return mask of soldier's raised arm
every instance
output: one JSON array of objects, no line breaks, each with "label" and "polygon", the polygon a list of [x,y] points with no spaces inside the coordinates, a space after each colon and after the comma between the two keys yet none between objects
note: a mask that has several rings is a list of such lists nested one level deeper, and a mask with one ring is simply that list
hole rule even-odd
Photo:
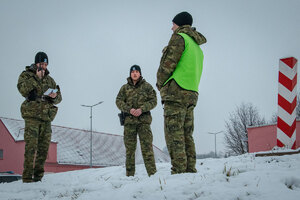
[{"label": "soldier's raised arm", "polygon": [[36,80],[34,80],[34,78],[24,71],[24,72],[21,73],[18,79],[17,87],[19,92],[20,92],[23,97],[27,98],[29,95],[29,93],[33,90],[37,88],[36,84]]}]

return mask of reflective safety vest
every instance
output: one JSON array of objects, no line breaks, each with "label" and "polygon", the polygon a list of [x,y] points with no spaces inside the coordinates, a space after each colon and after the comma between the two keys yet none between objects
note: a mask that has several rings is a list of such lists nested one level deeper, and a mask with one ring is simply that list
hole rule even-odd
[{"label": "reflective safety vest", "polygon": [[163,84],[165,85],[169,80],[174,79],[180,87],[184,89],[198,92],[198,89],[202,73],[203,65],[203,60],[204,56],[202,51],[200,47],[191,37],[184,33],[177,33],[180,35],[184,38],[185,44],[185,50],[184,50],[180,60],[177,65],[173,73],[169,79]]}]

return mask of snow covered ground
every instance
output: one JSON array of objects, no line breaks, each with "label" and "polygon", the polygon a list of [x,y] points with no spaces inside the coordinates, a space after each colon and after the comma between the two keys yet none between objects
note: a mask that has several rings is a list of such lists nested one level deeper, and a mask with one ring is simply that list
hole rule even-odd
[{"label": "snow covered ground", "polygon": [[158,171],[154,176],[148,177],[145,170],[144,165],[138,165],[136,171],[135,177],[125,177],[125,166],[103,168],[99,169],[92,169],[45,175],[43,182],[23,184],[21,181],[9,183],[0,184],[0,200],[29,200],[38,199],[79,200],[128,200],[134,199],[157,200],[192,200],[196,199],[217,200],[247,200],[251,199],[260,200],[300,200],[300,154],[269,157],[254,157],[253,153],[240,156],[218,159],[209,159],[197,160],[197,167],[198,173],[192,174],[188,174],[170,175],[170,163],[157,164]]}]

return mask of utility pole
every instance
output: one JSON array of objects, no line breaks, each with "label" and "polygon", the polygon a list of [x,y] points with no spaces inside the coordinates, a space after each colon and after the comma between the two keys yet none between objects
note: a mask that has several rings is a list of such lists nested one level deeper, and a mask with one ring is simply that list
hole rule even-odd
[{"label": "utility pole", "polygon": [[216,147],[216,135],[223,132],[224,131],[218,131],[220,132],[216,132],[212,133],[213,132],[208,132],[208,134],[214,134],[215,138],[215,158],[217,158]]},{"label": "utility pole", "polygon": [[92,111],[93,107],[98,105],[104,102],[102,101],[99,102],[93,105],[80,105],[84,107],[89,107],[90,109],[90,168],[92,168],[92,132],[93,134],[92,127]]}]

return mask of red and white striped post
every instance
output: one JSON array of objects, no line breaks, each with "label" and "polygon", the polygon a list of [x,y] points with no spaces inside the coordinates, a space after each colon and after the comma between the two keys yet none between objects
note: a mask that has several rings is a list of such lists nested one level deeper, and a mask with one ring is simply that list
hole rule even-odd
[{"label": "red and white striped post", "polygon": [[277,133],[277,147],[285,147],[295,149],[296,147],[296,116],[297,94],[297,60],[293,57],[286,58],[280,59],[279,66],[279,72],[278,95],[278,110]]}]

